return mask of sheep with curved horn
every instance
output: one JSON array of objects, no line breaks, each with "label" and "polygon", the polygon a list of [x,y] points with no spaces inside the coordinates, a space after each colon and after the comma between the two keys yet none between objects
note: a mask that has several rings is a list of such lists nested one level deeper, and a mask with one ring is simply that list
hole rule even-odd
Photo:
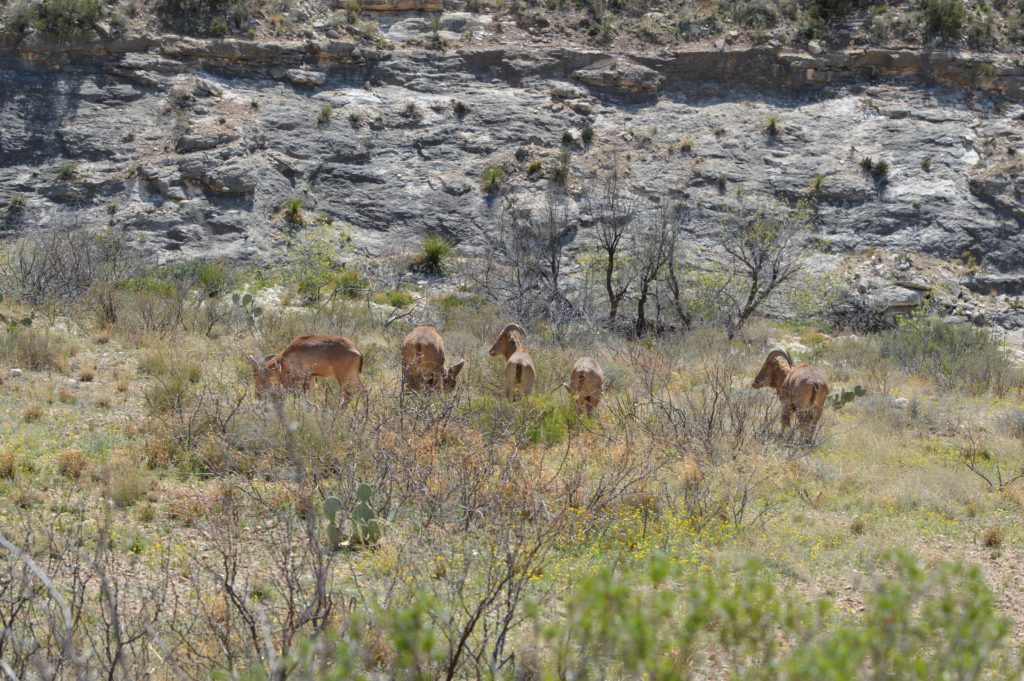
[{"label": "sheep with curved horn", "polygon": [[506,359],[505,370],[505,384],[504,395],[508,400],[531,392],[536,378],[532,359],[526,349],[526,331],[516,323],[510,323],[503,328],[489,352],[490,356],[502,356]]},{"label": "sheep with curved horn", "polygon": [[822,415],[829,389],[824,374],[821,370],[805,363],[796,366],[789,353],[784,348],[774,348],[768,354],[753,383],[754,388],[770,387],[774,389],[782,406],[781,420],[783,435],[790,427],[792,416],[796,414],[799,428],[804,438],[809,440]]}]

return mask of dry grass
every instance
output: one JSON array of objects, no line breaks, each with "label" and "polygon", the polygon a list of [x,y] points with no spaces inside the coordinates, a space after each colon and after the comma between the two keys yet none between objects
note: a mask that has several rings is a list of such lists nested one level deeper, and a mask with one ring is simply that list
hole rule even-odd
[{"label": "dry grass", "polygon": [[148,473],[141,467],[129,460],[122,460],[110,464],[106,472],[106,495],[118,508],[127,508],[144,499],[151,485],[151,479]]},{"label": "dry grass", "polygon": [[62,334],[34,326],[32,327],[15,327],[0,336],[0,355],[8,365],[19,368],[37,370],[50,370],[65,374],[68,370],[68,358],[75,350]]},{"label": "dry grass", "polygon": [[[32,387],[0,394],[0,405],[15,416],[50,392],[64,405],[52,408],[53,424],[13,420],[0,435],[19,444],[0,453],[1,514],[20,507],[40,516],[61,494],[95,500],[101,495],[117,533],[117,555],[157,583],[160,546],[174,546],[174,580],[198,580],[223,566],[221,550],[235,550],[247,600],[255,592],[274,628],[284,620],[282,549],[301,550],[307,519],[321,530],[323,497],[338,496],[345,512],[355,504],[355,485],[366,480],[374,490],[374,501],[399,511],[376,550],[331,555],[334,597],[359,587],[367,603],[405,606],[405,590],[426,589],[447,606],[488,574],[483,557],[506,538],[527,536],[550,523],[557,528],[528,589],[555,613],[579,577],[608,564],[642,568],[658,552],[682,564],[731,572],[755,557],[782,583],[819,595],[871,571],[885,549],[906,547],[929,560],[946,552],[997,549],[1010,556],[1024,535],[1012,521],[1024,484],[993,495],[957,461],[954,446],[965,424],[1008,468],[1023,461],[1014,411],[991,400],[939,393],[928,377],[869,368],[877,358],[870,345],[801,334],[826,359],[830,381],[868,386],[869,395],[826,415],[821,445],[805,449],[778,438],[774,396],[748,387],[768,344],[784,333],[766,322],[751,323],[740,342],[729,343],[720,332],[702,331],[637,343],[585,329],[560,338],[541,324],[529,329],[539,379],[535,395],[511,405],[499,399],[503,364],[486,353],[504,319],[477,307],[445,309],[447,354],[467,361],[454,395],[400,396],[398,346],[408,327],[386,324],[364,305],[347,303],[336,309],[267,312],[258,345],[244,328],[210,339],[186,333],[146,336],[146,348],[124,342],[133,335],[115,327],[119,360],[100,357],[105,347],[82,347],[79,367],[100,367],[117,382],[116,400],[102,394],[106,381],[76,387],[79,400],[70,400],[66,377],[29,373]],[[324,380],[310,396],[288,395],[279,407],[254,401],[246,355],[271,351],[303,331],[347,334],[363,348],[369,398],[342,409],[336,385]],[[607,392],[594,419],[577,420],[560,384],[581,354],[595,354],[605,370]],[[228,630],[233,641],[245,641],[237,610],[215,581],[189,583],[219,610],[195,628],[194,641]],[[387,632],[368,627],[363,650],[387,666],[396,654]],[[40,469],[30,476],[18,470],[25,451],[39,452]],[[913,405],[896,409],[887,395],[908,397]],[[103,522],[97,509],[87,505],[89,522]],[[199,600],[187,602],[189,613],[204,613]],[[994,527],[998,544],[987,543]]]}]

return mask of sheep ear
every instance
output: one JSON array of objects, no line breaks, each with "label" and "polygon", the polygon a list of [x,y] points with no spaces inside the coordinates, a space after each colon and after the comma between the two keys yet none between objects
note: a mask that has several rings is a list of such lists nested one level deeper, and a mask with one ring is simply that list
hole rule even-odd
[{"label": "sheep ear", "polygon": [[261,362],[251,355],[249,355],[248,358],[251,363],[256,366],[260,366]]},{"label": "sheep ear", "polygon": [[570,394],[572,394],[572,391],[570,387],[567,383],[562,383],[562,387]]},{"label": "sheep ear", "polygon": [[464,365],[465,361],[464,359],[448,367],[448,375],[452,378],[457,377]]}]

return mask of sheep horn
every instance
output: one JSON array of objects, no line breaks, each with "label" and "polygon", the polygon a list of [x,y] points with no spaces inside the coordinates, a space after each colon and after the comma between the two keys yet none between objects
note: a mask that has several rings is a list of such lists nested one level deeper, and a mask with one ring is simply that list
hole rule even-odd
[{"label": "sheep horn", "polygon": [[789,366],[792,367],[794,366],[794,362],[789,354],[785,349],[781,348],[775,348],[769,352],[767,357],[765,361],[766,363],[771,361],[775,358],[781,356],[785,358]]},{"label": "sheep horn", "polygon": [[521,334],[524,345],[527,341],[527,335],[525,331],[522,327],[515,323],[510,323],[503,328],[498,337],[503,336],[512,331],[516,331]]}]

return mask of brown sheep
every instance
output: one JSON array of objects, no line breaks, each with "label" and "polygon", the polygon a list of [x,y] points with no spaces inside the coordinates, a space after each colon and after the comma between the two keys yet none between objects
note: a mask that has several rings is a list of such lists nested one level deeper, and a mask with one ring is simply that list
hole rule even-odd
[{"label": "brown sheep", "polygon": [[512,323],[503,328],[489,352],[490,356],[502,356],[506,359],[505,370],[505,383],[504,396],[508,399],[515,399],[517,395],[529,394],[532,390],[536,378],[532,359],[526,349],[526,332],[519,325]]},{"label": "brown sheep", "polygon": [[797,414],[798,426],[805,439],[809,439],[821,417],[829,390],[824,373],[819,369],[806,364],[794,365],[792,359],[786,350],[777,348],[769,352],[762,367],[753,382],[753,388],[769,387],[774,389],[782,406],[781,420],[783,435],[789,429],[792,416]]},{"label": "brown sheep", "polygon": [[299,385],[307,392],[314,387],[316,377],[335,377],[344,394],[345,402],[350,400],[353,389],[363,391],[360,375],[363,367],[363,355],[349,338],[336,336],[300,335],[294,338],[284,350],[277,354],[264,357],[262,361],[249,357],[254,366],[254,376],[257,397],[262,400],[269,384],[276,383],[287,389],[293,389]]},{"label": "brown sheep", "polygon": [[425,387],[429,389],[443,388],[446,392],[455,388],[457,378],[464,364],[463,359],[445,369],[445,348],[443,339],[434,326],[420,326],[412,330],[405,338],[402,345],[402,377],[404,388],[410,391],[418,391]]},{"label": "brown sheep", "polygon": [[604,376],[603,371],[598,363],[593,357],[587,356],[580,358],[575,362],[570,375],[570,380],[568,384],[563,383],[563,387],[571,394],[575,395],[577,413],[582,412],[589,416],[598,405],[602,395]]}]

